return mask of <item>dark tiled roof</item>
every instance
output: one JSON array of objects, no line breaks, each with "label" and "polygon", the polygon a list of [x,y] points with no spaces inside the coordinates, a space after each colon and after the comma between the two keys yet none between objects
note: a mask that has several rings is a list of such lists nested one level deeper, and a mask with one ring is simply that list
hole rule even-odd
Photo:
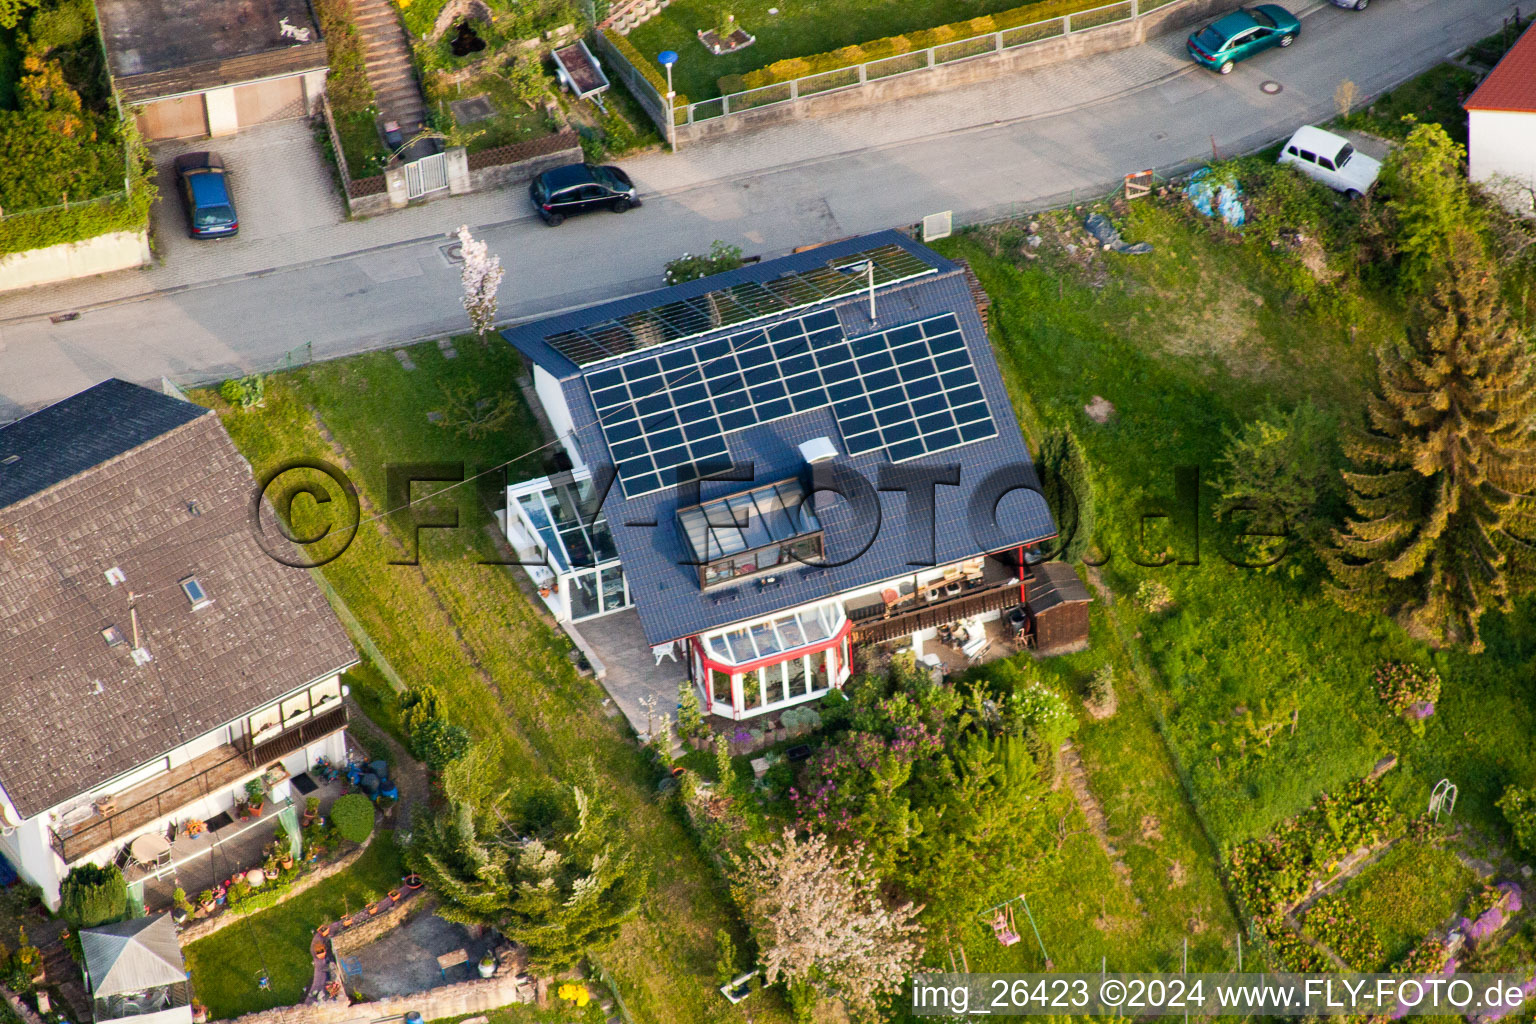
[{"label": "dark tiled roof", "polygon": [[[866,550],[849,504],[822,493],[816,510],[825,530],[829,561],[848,563],[817,570],[795,566],[776,574],[774,586],[750,582],[703,592],[673,521],[680,497],[672,488],[627,500],[620,485],[612,486],[603,505],[646,636],[653,645],[918,571],[912,562],[920,531],[908,518],[904,493],[881,492],[881,525]],[[934,265],[939,273],[880,290],[881,330],[948,312],[955,312],[998,431],[996,436],[901,466],[960,465],[960,485],[935,487],[934,561],[940,564],[1052,537],[1056,533],[973,299],[963,269],[902,236],[884,232],[747,268],[759,280],[805,266],[820,265],[844,251],[855,252],[896,239]],[[507,332],[508,339],[551,372],[566,377],[563,388],[580,450],[588,464],[611,463],[585,382],[572,365],[564,375],[558,372],[564,357],[542,345],[542,335],[655,305],[677,294],[671,289],[571,314]],[[831,409],[821,408],[725,435],[732,459],[753,462],[755,484],[796,476],[804,468],[799,444],[825,436],[841,449],[841,436]],[[1014,491],[998,507],[996,531],[984,538],[971,527],[970,503],[988,474],[1005,467],[1017,467],[1013,479],[1037,492]],[[849,338],[871,333],[864,292],[832,304]],[[879,451],[837,460],[874,483],[889,459]],[[702,501],[751,488],[752,483],[716,481],[701,485]],[[702,291],[732,283],[722,276],[708,279]],[[643,353],[650,356],[674,346],[661,346]]]},{"label": "dark tiled roof", "polygon": [[1027,590],[1029,605],[1037,613],[1064,604],[1089,602],[1090,597],[1083,583],[1071,565],[1063,562],[1047,562],[1033,567]]},{"label": "dark tiled roof", "polygon": [[[77,796],[357,659],[349,640],[307,571],[283,567],[261,551],[247,524],[255,482],[214,413],[120,381],[110,381],[0,430],[0,451],[24,450],[23,462],[49,458],[46,440],[68,459],[50,473],[52,485],[13,487],[25,495],[0,506],[0,650],[5,651],[6,671],[0,678],[0,786],[25,816]],[[130,590],[150,663],[136,667],[131,656]],[[213,602],[195,612],[179,584],[194,575]],[[127,642],[110,647],[100,632],[114,625]],[[104,573],[120,568],[126,582],[112,587]]]},{"label": "dark tiled roof", "polygon": [[1464,103],[1465,110],[1536,112],[1536,28],[1529,28]]},{"label": "dark tiled roof", "polygon": [[110,379],[0,429],[0,507],[5,507],[132,449],[176,427],[206,414],[208,410],[118,379]]}]

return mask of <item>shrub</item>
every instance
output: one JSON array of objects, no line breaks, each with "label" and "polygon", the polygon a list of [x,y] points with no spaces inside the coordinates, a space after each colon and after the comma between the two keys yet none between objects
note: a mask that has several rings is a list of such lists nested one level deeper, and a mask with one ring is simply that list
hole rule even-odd
[{"label": "shrub", "polygon": [[38,9],[28,21],[28,31],[33,43],[45,50],[74,47],[82,41],[92,26],[94,15],[89,5],[78,0],[65,0],[59,3]]},{"label": "shrub", "polygon": [[1536,855],[1536,789],[1512,785],[1507,787],[1497,803],[1511,829],[1516,846],[1527,855]]},{"label": "shrub", "polygon": [[1375,680],[1378,696],[1399,716],[1413,716],[1416,722],[1425,717],[1424,706],[1428,706],[1428,713],[1432,713],[1434,704],[1438,701],[1441,690],[1441,681],[1436,669],[1422,669],[1415,665],[1396,662],[1386,662],[1376,666]]},{"label": "shrub", "polygon": [[1060,542],[1063,547],[1053,556],[1061,561],[1078,562],[1088,550],[1097,524],[1092,482],[1086,458],[1074,433],[1068,428],[1059,428],[1047,434],[1040,445],[1038,463],[1043,494],[1064,537]]},{"label": "shrub", "polygon": [[702,733],[706,728],[696,690],[691,683],[684,681],[679,683],[678,692],[678,727],[680,735],[686,739]]},{"label": "shrub", "polygon": [[411,737],[411,752],[429,768],[435,771],[441,771],[468,752],[469,736],[465,729],[440,718],[433,718],[417,728]]},{"label": "shrub", "polygon": [[121,870],[114,865],[104,867],[92,864],[83,864],[72,869],[63,881],[61,888],[61,915],[76,928],[88,928],[125,919],[128,914],[127,885]]},{"label": "shrub", "polygon": [[1155,614],[1172,608],[1174,603],[1171,592],[1167,585],[1159,581],[1144,578],[1136,589],[1135,601],[1144,611]]},{"label": "shrub", "polygon": [[370,109],[375,101],[375,95],[367,77],[364,43],[354,21],[353,10],[348,0],[317,0],[314,7],[328,51],[327,94],[333,109],[338,115],[356,113]]},{"label": "shrub", "polygon": [[1003,704],[1005,719],[1015,732],[1022,731],[1032,735],[1044,750],[1055,751],[1076,731],[1078,723],[1065,698],[1038,681],[1032,681],[1015,689]]},{"label": "shrub", "polygon": [[724,986],[737,976],[738,953],[736,945],[730,931],[721,928],[715,935],[716,955],[716,974],[717,984]]},{"label": "shrub", "polygon": [[426,722],[441,716],[437,692],[428,684],[412,684],[398,694],[396,700],[399,711],[398,716],[401,727],[407,737],[411,737]]},{"label": "shrub", "polygon": [[747,87],[743,74],[728,74],[717,79],[717,89],[723,97],[744,91]]},{"label": "shrub", "polygon": [[373,831],[375,814],[374,807],[367,797],[359,793],[348,793],[336,799],[331,808],[330,815],[333,826],[340,834],[342,838],[355,843],[361,843],[367,840]]},{"label": "shrub", "polygon": [[1241,556],[1251,566],[1271,565],[1284,556],[1293,530],[1305,541],[1316,539],[1340,495],[1335,423],[1307,399],[1287,413],[1273,413],[1247,423],[1239,433],[1228,433],[1217,485],[1223,494],[1217,515],[1226,518],[1243,509],[1255,514],[1251,529],[1281,536],[1245,535],[1241,540],[1248,548]]},{"label": "shrub", "polygon": [[1105,664],[1097,670],[1090,681],[1088,691],[1088,699],[1084,705],[1094,719],[1102,719],[1112,716],[1117,709],[1117,698],[1114,686],[1114,671],[1112,666]]},{"label": "shrub", "polygon": [[260,406],[264,401],[264,379],[259,373],[244,377],[227,380],[219,387],[219,395],[228,403],[239,408],[244,409]]},{"label": "shrub", "polygon": [[686,253],[666,264],[664,283],[669,286],[694,280],[735,269],[743,265],[742,250],[738,247],[716,239],[708,255],[697,255]]},{"label": "shrub", "polygon": [[[667,84],[665,76],[659,69],[655,62],[644,57],[625,36],[615,31],[601,33],[602,36],[618,54],[631,64],[640,75],[655,89],[657,96],[662,98],[664,102],[667,91]],[[687,106],[689,101],[685,94],[679,92],[674,94],[674,108]]]}]

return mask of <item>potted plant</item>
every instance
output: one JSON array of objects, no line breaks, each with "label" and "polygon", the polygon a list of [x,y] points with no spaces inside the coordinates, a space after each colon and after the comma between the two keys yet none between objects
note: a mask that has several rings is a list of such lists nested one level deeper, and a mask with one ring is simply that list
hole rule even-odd
[{"label": "potted plant", "polygon": [[207,1018],[207,1007],[194,999],[191,1004],[191,1011],[193,1024],[206,1024]]},{"label": "potted plant", "polygon": [[304,810],[301,821],[301,827],[308,827],[317,819],[320,805],[320,798],[315,796],[310,796],[306,798]]},{"label": "potted plant", "polygon": [[250,810],[248,802],[242,798],[237,798],[235,807],[238,818],[242,821],[249,820],[250,816]]},{"label": "potted plant", "polygon": [[216,906],[216,894],[210,889],[205,889],[199,896],[199,907],[203,914],[207,915],[212,913]]},{"label": "potted plant", "polygon": [[496,963],[491,953],[487,951],[478,963],[478,971],[481,978],[490,978],[494,976],[496,969]]},{"label": "potted plant", "polygon": [[325,944],[323,940],[317,938],[312,947],[312,951],[313,955],[316,960],[322,960],[326,958],[327,953]]},{"label": "potted plant", "polygon": [[401,899],[402,893],[399,888],[391,888],[388,893],[388,897],[392,903],[396,903]]},{"label": "potted plant", "polygon": [[246,784],[245,788],[251,813],[259,817],[263,811],[266,793],[260,779],[251,779]]},{"label": "potted plant", "polygon": [[178,925],[183,924],[193,915],[195,909],[187,897],[185,890],[178,886],[173,891],[172,897],[174,906],[173,921]]},{"label": "potted plant", "polygon": [[269,854],[263,865],[263,870],[266,881],[274,881],[280,878],[280,869],[278,857],[273,854]]},{"label": "potted plant", "polygon": [[375,915],[380,911],[381,907],[379,903],[379,894],[373,890],[369,890],[365,892],[364,897],[366,904],[366,909],[369,916]]},{"label": "potted plant", "polygon": [[423,887],[423,882],[419,874],[412,872],[406,876],[403,880],[406,887],[411,890],[417,890]]}]

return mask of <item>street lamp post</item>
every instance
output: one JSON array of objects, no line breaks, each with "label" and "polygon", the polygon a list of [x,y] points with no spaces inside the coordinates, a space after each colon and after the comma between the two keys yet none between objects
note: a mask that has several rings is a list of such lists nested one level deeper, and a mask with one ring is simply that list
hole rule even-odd
[{"label": "street lamp post", "polygon": [[661,52],[658,56],[658,60],[666,70],[668,92],[667,96],[669,111],[675,94],[673,90],[672,75],[672,67],[678,60],[678,53],[668,50]]}]

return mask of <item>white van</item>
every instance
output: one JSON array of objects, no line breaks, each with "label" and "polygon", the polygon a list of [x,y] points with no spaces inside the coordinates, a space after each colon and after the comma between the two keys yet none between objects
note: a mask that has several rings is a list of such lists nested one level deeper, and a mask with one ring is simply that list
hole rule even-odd
[{"label": "white van", "polygon": [[1297,131],[1286,144],[1278,160],[1278,164],[1293,166],[1306,175],[1353,199],[1366,193],[1375,182],[1381,168],[1381,162],[1356,151],[1353,145],[1342,137],[1313,126],[1304,126]]}]

